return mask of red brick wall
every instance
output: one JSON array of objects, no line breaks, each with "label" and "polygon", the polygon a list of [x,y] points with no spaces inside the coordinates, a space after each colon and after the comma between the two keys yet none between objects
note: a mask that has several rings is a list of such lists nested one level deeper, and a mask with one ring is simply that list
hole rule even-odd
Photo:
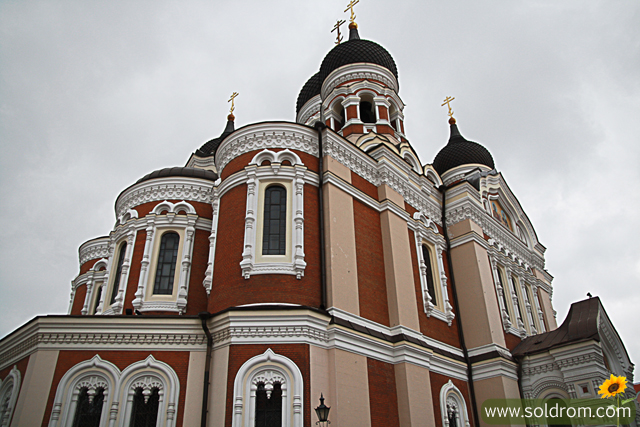
[{"label": "red brick wall", "polygon": [[392,427],[399,426],[398,404],[396,388],[394,366],[371,358],[367,358],[368,379],[371,423],[371,427]]},{"label": "red brick wall", "polygon": [[373,184],[369,182],[351,170],[351,182],[353,186],[371,197],[377,201],[378,199],[378,191],[377,187]]},{"label": "red brick wall", "polygon": [[394,135],[394,130],[391,126],[378,124],[376,127],[377,133],[382,134],[387,134]]},{"label": "red brick wall", "polygon": [[[177,374],[180,384],[180,392],[176,417],[176,427],[182,427],[185,402],[186,384],[189,361],[189,352],[167,351],[166,352],[158,351],[149,352],[137,351],[60,351],[44,416],[42,427],[48,426],[56,391],[59,383],[64,374],[72,367],[81,362],[89,360],[97,354],[104,360],[109,361],[117,366],[121,371],[131,364],[145,359],[151,354],[158,360],[169,364]],[[125,402],[121,402],[119,411],[123,411]]]},{"label": "red brick wall", "polygon": [[521,341],[520,337],[512,334],[510,333],[504,332],[505,340],[507,348],[511,351],[512,350],[518,345]]},{"label": "red brick wall", "polygon": [[78,286],[75,293],[70,315],[80,315],[83,307],[86,295],[87,288],[86,284]]},{"label": "red brick wall", "polygon": [[269,348],[275,353],[286,357],[292,360],[298,367],[302,374],[304,385],[304,398],[303,407],[304,419],[303,423],[305,427],[311,425],[311,410],[310,399],[318,400],[319,396],[310,396],[310,368],[309,347],[305,344],[251,344],[247,345],[231,345],[229,349],[229,356],[227,394],[225,420],[225,425],[231,426],[234,405],[233,398],[235,377],[239,369],[246,361],[255,356],[262,354]]},{"label": "red brick wall", "polygon": [[368,207],[361,202],[353,199],[357,267],[359,304],[360,316],[384,325],[389,326],[389,311],[387,301],[387,295],[380,218],[380,214],[375,210]]},{"label": "red brick wall", "polygon": [[363,125],[353,124],[350,125],[343,128],[343,136],[346,137],[351,134],[363,134],[364,132],[363,127],[364,129]]},{"label": "red brick wall", "polygon": [[405,209],[411,216],[413,219],[413,214],[418,211],[418,210],[409,204],[405,201]]},{"label": "red brick wall", "polygon": [[464,398],[470,423],[472,426],[477,424],[473,420],[473,412],[471,408],[471,403],[469,390],[467,382],[465,381],[447,377],[430,371],[430,378],[435,421],[435,427],[443,427],[440,402],[440,392],[442,387],[450,380],[452,381],[455,386],[459,389]]},{"label": "red brick wall", "polygon": [[274,274],[254,275],[244,280],[240,266],[242,259],[247,188],[244,184],[228,191],[221,199],[212,290],[209,305],[209,311],[214,313],[229,307],[245,304],[267,302],[280,302],[319,307],[321,301],[319,240],[317,196],[317,187],[310,185],[304,186],[304,248],[307,265],[303,277],[299,280],[293,275],[284,274],[278,275]]},{"label": "red brick wall", "polygon": [[95,258],[97,259],[92,259],[87,261],[80,266],[80,270],[79,275],[81,275],[85,273],[90,270],[99,258]]},{"label": "red brick wall", "polygon": [[209,238],[210,232],[197,229],[195,232],[193,247],[191,268],[189,281],[188,300],[186,310],[186,315],[196,315],[200,312],[207,311],[207,304],[208,300],[205,288],[203,286],[203,282],[208,262],[209,248]]},{"label": "red brick wall", "polygon": [[[413,270],[419,321],[420,323],[420,331],[425,335],[453,346],[460,348],[459,338],[457,326],[457,318],[453,319],[451,326],[448,326],[446,322],[432,317],[428,317],[424,311],[424,307],[420,277],[420,272],[416,250],[415,237],[413,230],[408,230],[409,236],[411,255],[411,259]],[[453,307],[453,298],[449,279],[447,288],[450,302]],[[446,266],[446,257],[443,253],[443,261]],[[445,266],[445,271],[448,277],[448,270]]]},{"label": "red brick wall", "polygon": [[[131,258],[127,283],[123,307],[123,313],[124,315],[126,308],[133,309],[132,301],[135,299],[135,294],[137,290],[141,268],[141,263],[144,252],[144,248],[146,241],[146,230],[139,230],[137,233]],[[111,268],[115,272],[116,267],[115,266]]]},{"label": "red brick wall", "polygon": [[387,107],[382,106],[378,106],[378,114],[381,120],[387,120],[389,119],[388,115],[388,111]]}]

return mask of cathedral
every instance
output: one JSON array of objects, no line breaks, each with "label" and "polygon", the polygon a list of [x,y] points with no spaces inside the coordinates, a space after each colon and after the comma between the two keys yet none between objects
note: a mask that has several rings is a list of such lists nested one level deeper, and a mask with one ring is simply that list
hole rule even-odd
[{"label": "cathedral", "polygon": [[0,340],[0,426],[110,426],[309,427],[319,422],[337,427],[394,426],[462,427],[486,425],[481,416],[482,403],[491,398],[597,398],[598,385],[612,373],[633,380],[633,365],[598,297],[575,302],[560,326],[556,323],[551,275],[545,268],[545,247],[486,146],[467,140],[449,108],[450,140],[431,143],[442,148],[425,164],[419,159],[405,131],[404,105],[399,90],[399,71],[393,58],[381,44],[362,38],[352,15],[348,34],[329,51],[297,97],[295,121],[256,122],[236,129],[232,106],[223,134],[195,147],[186,165],[153,171],[121,191],[115,202],[115,226],[107,234],[87,241],[79,247],[79,273],[73,281],[68,315],[38,316]]}]

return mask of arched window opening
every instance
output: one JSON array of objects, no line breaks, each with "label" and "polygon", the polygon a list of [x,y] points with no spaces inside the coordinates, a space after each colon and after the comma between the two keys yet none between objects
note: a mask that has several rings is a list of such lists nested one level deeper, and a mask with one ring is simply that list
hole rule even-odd
[{"label": "arched window opening", "polygon": [[156,426],[158,416],[159,402],[160,398],[158,388],[154,388],[150,390],[145,390],[141,387],[137,387],[133,399],[133,403],[130,427],[152,427]]},{"label": "arched window opening", "polygon": [[99,388],[90,392],[87,387],[83,387],[80,392],[74,418],[73,427],[97,427],[100,425],[100,421],[104,399],[104,388]]},{"label": "arched window opening", "polygon": [[282,391],[280,383],[275,383],[267,386],[263,383],[259,383],[256,392],[256,403],[255,426],[258,427],[281,427],[282,423]]},{"label": "arched window opening", "polygon": [[99,306],[102,295],[102,292],[103,286],[98,286],[97,290],[96,291],[96,296],[93,309],[92,314],[96,314]]},{"label": "arched window opening", "polygon": [[501,288],[501,293],[503,305],[508,316],[509,311],[508,307],[506,294],[507,290],[504,284],[503,274],[501,270],[499,268],[497,276],[499,284]]},{"label": "arched window opening", "polygon": [[118,293],[122,270],[125,256],[127,247],[127,243],[125,242],[121,245],[118,258],[117,267],[115,273],[110,301],[110,304],[114,304]]},{"label": "arched window opening", "polygon": [[451,398],[449,398],[447,404],[447,413],[448,427],[460,427],[458,422],[459,418],[459,409],[458,409],[455,401]]},{"label": "arched window opening", "polygon": [[264,211],[263,236],[262,255],[285,255],[286,251],[286,236],[287,198],[286,189],[281,186],[275,185],[267,188],[265,192]]},{"label": "arched window opening", "polygon": [[334,127],[334,131],[338,131],[342,129],[346,121],[345,116],[345,109],[342,104],[341,100],[337,100],[334,104],[333,109]]},{"label": "arched window opening", "polygon": [[395,106],[395,104],[391,103],[389,109],[389,120],[392,127],[397,133],[398,130],[397,125],[396,120],[397,122],[397,109]]},{"label": "arched window opening", "polygon": [[464,398],[458,388],[450,380],[441,388],[440,395],[440,402],[442,421],[443,427],[470,427],[470,423]]},{"label": "arched window opening", "polygon": [[422,252],[423,258],[426,268],[426,273],[427,291],[429,295],[431,303],[436,306],[436,296],[433,275],[433,271],[431,261],[430,251],[427,245],[422,245]]},{"label": "arched window opening", "polygon": [[11,412],[9,406],[14,387],[11,383],[7,388],[5,393],[0,397],[0,426],[8,426],[9,416],[10,418]]},{"label": "arched window opening", "polygon": [[163,295],[171,295],[173,291],[173,286],[180,238],[178,234],[174,232],[169,232],[162,235],[158,259],[153,293]]},{"label": "arched window opening", "polygon": [[361,97],[361,100],[359,105],[360,113],[360,118],[363,123],[376,123],[376,113],[374,109],[375,105],[373,101],[373,96],[366,94]]}]

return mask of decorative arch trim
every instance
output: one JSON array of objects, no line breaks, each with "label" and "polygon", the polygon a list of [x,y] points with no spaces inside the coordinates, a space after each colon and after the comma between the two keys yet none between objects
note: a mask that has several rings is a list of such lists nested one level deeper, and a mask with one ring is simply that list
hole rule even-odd
[{"label": "decorative arch trim", "polygon": [[11,420],[21,385],[21,374],[16,365],[14,365],[5,379],[0,381],[0,426],[5,427],[10,425]]},{"label": "decorative arch trim", "polygon": [[252,427],[255,423],[255,406],[257,385],[261,382],[267,386],[279,382],[282,388],[282,425],[297,427],[303,427],[303,379],[301,371],[295,363],[287,357],[275,353],[269,348],[262,354],[253,357],[243,364],[236,375],[234,383],[234,403],[232,427]]},{"label": "decorative arch trim", "polygon": [[470,423],[464,398],[458,388],[450,380],[441,388],[440,395],[440,404],[443,427],[449,427],[449,410],[453,410],[455,413],[457,421],[459,421],[459,426],[469,427]]}]

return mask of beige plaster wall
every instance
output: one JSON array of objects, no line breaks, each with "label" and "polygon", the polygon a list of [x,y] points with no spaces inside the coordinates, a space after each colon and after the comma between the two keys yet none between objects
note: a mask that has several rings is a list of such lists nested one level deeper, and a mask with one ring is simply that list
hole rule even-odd
[{"label": "beige plaster wall", "polygon": [[329,386],[334,397],[332,408],[329,418],[332,427],[371,427],[368,381],[367,358],[363,356],[332,348],[328,352],[329,378]]},{"label": "beige plaster wall", "polygon": [[489,261],[486,250],[477,243],[472,241],[451,249],[451,255],[460,309],[464,314],[462,320],[467,348],[473,348],[492,343],[506,347],[502,327],[498,303]]},{"label": "beige plaster wall", "polygon": [[517,381],[501,376],[478,381],[474,381],[477,405],[480,418],[479,422],[480,426],[489,426],[490,424],[485,423],[482,419],[482,403],[489,399],[519,399],[520,395]]},{"label": "beige plaster wall", "polygon": [[419,323],[411,257],[409,237],[406,220],[386,209],[380,214],[386,284],[390,326],[404,325],[415,330],[419,330]]},{"label": "beige plaster wall", "polygon": [[428,369],[407,363],[394,364],[398,405],[399,422],[401,427],[418,426],[431,426],[435,425],[435,417],[433,405],[431,404],[432,400],[429,371]]},{"label": "beige plaster wall", "polygon": [[59,353],[58,351],[46,351],[42,350],[34,353],[30,356],[25,375],[21,385],[20,393],[14,411],[11,424],[12,427],[29,426],[38,426],[42,425],[45,411],[49,394],[52,386],[52,382]]},{"label": "beige plaster wall", "polygon": [[326,155],[323,159],[323,172],[330,172],[339,177],[345,181],[351,184],[351,170],[333,158]]},{"label": "beige plaster wall", "polygon": [[551,301],[550,295],[545,291],[542,288],[538,287],[539,300],[542,306],[543,314],[547,327],[547,331],[557,329],[557,324],[556,320],[554,316],[554,312]]},{"label": "beige plaster wall", "polygon": [[183,426],[196,426],[200,424],[201,420],[202,403],[204,380],[204,370],[206,359],[206,352],[202,351],[190,352],[185,395],[185,408],[183,422]]},{"label": "beige plaster wall", "polygon": [[[210,370],[210,379],[209,398],[208,421],[207,425],[211,427],[225,427],[225,421],[226,400],[227,388],[227,374],[229,358],[229,347],[226,346],[221,348],[217,349],[212,352],[212,358]],[[197,381],[201,384],[203,382]],[[186,422],[184,425],[187,426]]]},{"label": "beige plaster wall", "polygon": [[[310,356],[310,391],[311,413],[312,426],[317,421],[317,417],[313,409],[319,405],[319,398],[321,394],[324,396],[326,406],[332,407],[335,400],[334,391],[330,385],[329,368],[329,350],[324,349],[316,346],[311,345],[309,348]],[[332,417],[333,409],[330,413],[330,419],[333,425]]]},{"label": "beige plaster wall", "polygon": [[357,268],[353,203],[353,197],[331,184],[327,184],[323,193],[324,202],[325,228],[325,250],[329,255],[326,260],[327,288],[327,301],[328,307],[336,307],[357,315],[359,310]]}]

